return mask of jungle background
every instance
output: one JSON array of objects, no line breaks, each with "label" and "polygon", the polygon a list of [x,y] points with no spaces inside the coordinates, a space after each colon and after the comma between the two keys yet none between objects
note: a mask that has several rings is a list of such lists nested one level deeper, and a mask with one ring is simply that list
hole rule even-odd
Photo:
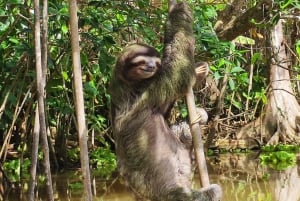
[{"label": "jungle background", "polygon": [[[208,111],[209,121],[203,128],[206,148],[213,147],[224,147],[229,149],[238,147],[251,148],[253,141],[255,145],[278,144],[299,144],[300,130],[299,83],[300,73],[299,59],[300,53],[300,2],[292,0],[235,0],[231,1],[213,0],[188,0],[194,12],[194,27],[196,42],[195,60],[209,62],[210,70],[206,82],[194,89],[197,105]],[[103,178],[110,177],[115,170],[116,160],[114,153],[114,140],[110,129],[109,112],[110,99],[108,89],[111,70],[118,54],[124,46],[136,42],[146,43],[162,51],[164,28],[167,11],[167,1],[151,1],[141,0],[131,1],[89,0],[87,1],[77,1],[78,9],[82,78],[88,138],[89,159],[90,165]],[[31,164],[31,155],[37,98],[35,59],[34,23],[33,0],[0,0],[0,146],[1,173],[10,174],[10,180],[18,182],[24,177],[30,177],[26,173]],[[80,154],[74,105],[74,91],[69,23],[70,19],[68,1],[49,0],[48,5],[48,40],[47,44],[48,56],[45,91],[45,113],[52,171],[80,167]],[[170,121],[175,123],[187,119],[187,109],[183,100],[178,100]],[[43,159],[43,153],[39,151],[39,160]]]}]

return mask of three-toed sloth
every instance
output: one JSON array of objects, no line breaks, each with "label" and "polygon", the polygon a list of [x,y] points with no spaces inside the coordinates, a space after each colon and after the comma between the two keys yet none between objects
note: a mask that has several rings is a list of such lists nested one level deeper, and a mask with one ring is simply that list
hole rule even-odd
[{"label": "three-toed sloth", "polygon": [[[166,27],[165,44],[162,61],[160,59],[160,54],[152,47],[141,44],[135,44],[125,48],[118,58],[112,75],[110,92],[111,98],[111,117],[113,132],[115,140],[119,172],[125,179],[138,198],[144,198],[153,201],[213,201],[220,200],[221,190],[219,186],[214,184],[199,191],[191,189],[192,170],[191,166],[191,146],[187,146],[185,142],[171,130],[167,122],[167,114],[176,99],[185,95],[189,86],[195,82],[195,73],[194,64],[192,59],[194,52],[193,47],[194,39],[192,33],[192,14],[186,3],[178,3],[169,15]],[[174,27],[174,23],[179,28]]]}]

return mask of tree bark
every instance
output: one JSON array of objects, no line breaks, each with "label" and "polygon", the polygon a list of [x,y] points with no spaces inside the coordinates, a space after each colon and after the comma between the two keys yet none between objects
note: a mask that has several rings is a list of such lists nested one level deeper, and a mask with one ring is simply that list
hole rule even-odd
[{"label": "tree bark", "polygon": [[82,174],[83,178],[84,190],[84,196],[86,201],[92,201],[91,179],[90,177],[89,162],[87,140],[87,132],[85,116],[84,105],[83,91],[81,69],[80,52],[79,41],[78,26],[77,7],[76,0],[69,0],[70,24],[72,55],[74,79],[75,107],[76,112],[78,133],[80,150],[80,155]]}]

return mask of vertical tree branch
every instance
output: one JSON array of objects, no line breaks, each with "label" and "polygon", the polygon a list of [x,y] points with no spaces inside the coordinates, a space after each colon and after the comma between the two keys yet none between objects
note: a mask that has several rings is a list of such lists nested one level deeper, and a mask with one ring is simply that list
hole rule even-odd
[{"label": "vertical tree branch", "polygon": [[[41,44],[42,50],[41,48],[42,52],[42,77],[44,88],[46,87],[46,83],[48,68],[48,0],[43,0],[43,8],[42,27],[42,36],[41,41],[42,39],[42,46]],[[50,144],[49,145],[50,153],[52,157],[55,167],[58,168],[58,164],[53,144],[52,145],[51,140],[48,122],[46,121],[47,134],[47,138]],[[45,113],[47,117],[47,112],[45,109]],[[45,93],[45,99],[46,97],[46,91]]]},{"label": "vertical tree branch", "polygon": [[74,80],[75,104],[76,115],[77,119],[77,123],[80,151],[80,156],[82,173],[84,185],[84,195],[86,201],[92,201],[91,178],[90,180],[89,162],[87,142],[87,132],[85,116],[84,105],[83,91],[81,69],[80,52],[79,41],[78,26],[77,7],[76,0],[69,0],[70,24],[71,39],[72,55],[73,68]]},{"label": "vertical tree branch", "polygon": [[31,158],[31,165],[30,176],[30,180],[28,194],[28,200],[30,201],[35,201],[34,192],[36,181],[36,172],[38,156],[38,149],[40,128],[39,121],[38,111],[38,107],[36,107],[35,113],[35,117],[33,133],[32,137],[33,137],[32,147]]},{"label": "vertical tree branch", "polygon": [[41,54],[42,62],[42,75],[44,87],[46,86],[47,65],[48,51],[47,45],[48,43],[48,28],[47,24],[48,20],[48,0],[43,0],[43,8],[42,25],[42,41],[41,45],[42,55]]},{"label": "vertical tree branch", "polygon": [[46,184],[47,188],[48,200],[51,201],[53,200],[53,194],[52,183],[50,165],[49,152],[46,129],[45,112],[44,114],[45,109],[44,104],[44,85],[45,81],[43,81],[42,71],[41,50],[40,29],[40,19],[39,4],[39,0],[34,0],[34,10],[35,16],[34,14],[35,26],[35,53],[36,65],[37,87],[38,105],[39,119],[40,129],[40,133],[41,137],[44,156],[44,163],[46,178]]},{"label": "vertical tree branch", "polygon": [[202,187],[206,187],[210,185],[207,168],[206,163],[206,159],[205,157],[203,144],[201,134],[201,129],[199,123],[194,121],[198,118],[198,116],[196,110],[194,94],[193,91],[192,86],[190,86],[186,95],[186,100],[188,109],[190,125],[190,129],[192,134],[193,144],[196,161],[199,173],[199,176]]}]

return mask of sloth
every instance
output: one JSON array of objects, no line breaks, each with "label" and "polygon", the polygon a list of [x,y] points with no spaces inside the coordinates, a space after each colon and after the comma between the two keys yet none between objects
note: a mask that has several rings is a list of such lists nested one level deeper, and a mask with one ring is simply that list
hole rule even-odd
[{"label": "sloth", "polygon": [[[111,81],[111,110],[113,133],[115,138],[119,172],[124,177],[127,184],[133,191],[138,199],[165,200],[193,200],[204,201],[219,200],[221,193],[220,187],[214,184],[207,188],[204,188],[199,191],[195,191],[191,189],[192,164],[191,160],[192,142],[191,136],[187,124],[178,125],[169,127],[167,120],[169,115],[169,110],[173,105],[179,94],[184,95],[184,92],[167,97],[165,102],[160,103],[155,101],[155,97],[160,95],[160,86],[163,86],[163,82],[159,83],[159,79],[163,81],[163,77],[161,77],[162,69],[159,53],[152,47],[141,44],[135,44],[125,48],[119,57],[113,73],[113,78]],[[152,85],[155,90],[150,90]]]},{"label": "sloth", "polygon": [[[179,3],[174,8],[167,21],[163,56],[161,61],[159,52],[152,47],[144,44],[136,44],[126,47],[117,59],[112,75],[110,86],[111,106],[111,120],[113,133],[115,140],[118,169],[120,173],[139,200],[147,199],[153,201],[217,201],[221,199],[221,189],[216,183],[198,191],[191,188],[192,171],[191,158],[191,147],[170,129],[167,120],[169,110],[177,99],[185,95],[188,89],[196,80],[195,71],[193,62],[190,58],[193,53],[192,45],[193,41],[191,23],[191,12],[186,3]],[[171,21],[176,20],[177,29],[170,29],[175,23]]]}]

